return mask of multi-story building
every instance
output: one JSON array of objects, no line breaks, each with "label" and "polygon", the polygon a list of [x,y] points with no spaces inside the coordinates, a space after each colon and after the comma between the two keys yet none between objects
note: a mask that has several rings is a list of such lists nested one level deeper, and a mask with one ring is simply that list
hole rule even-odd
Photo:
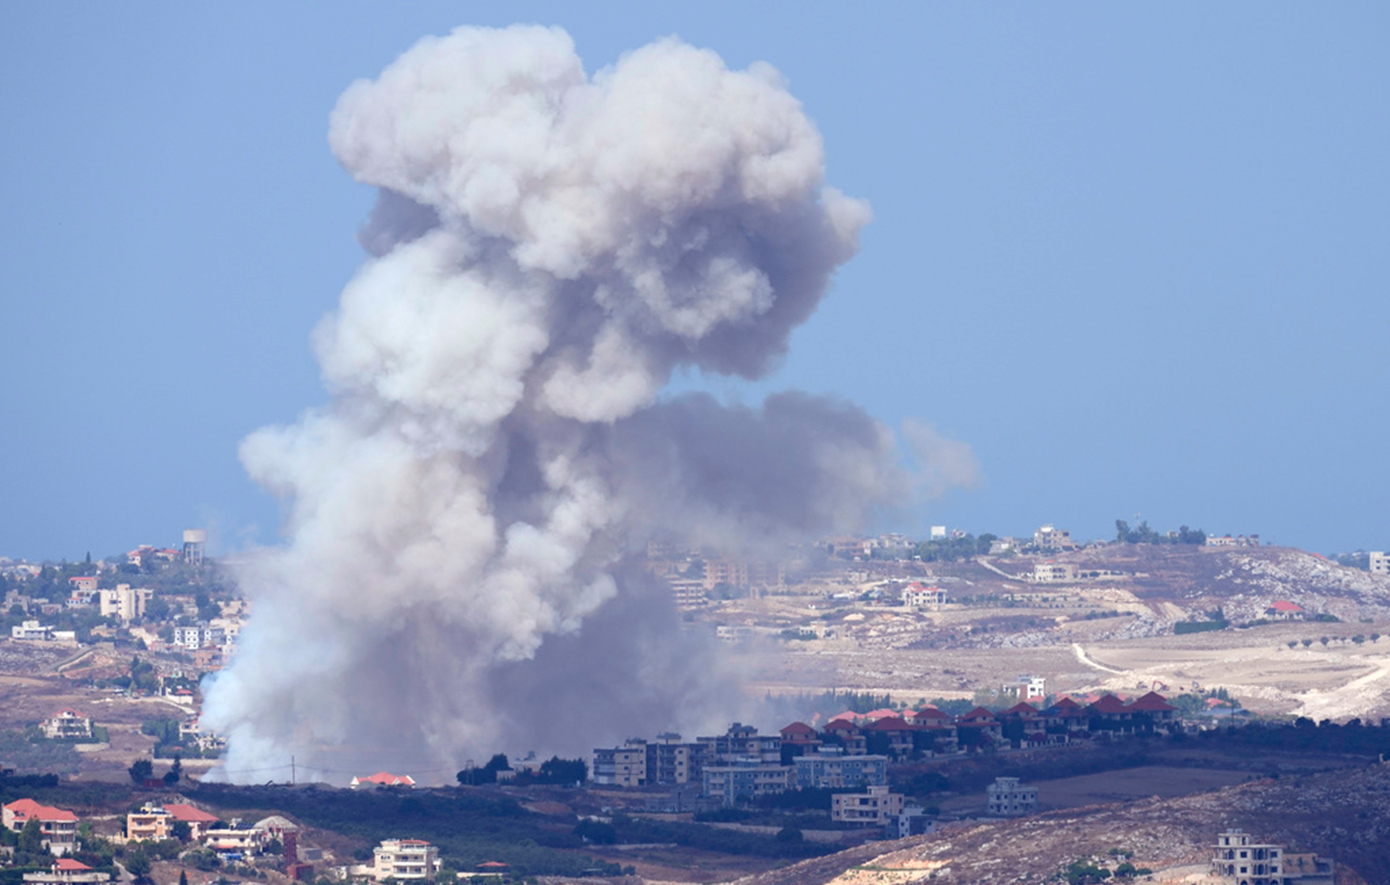
[{"label": "multi-story building", "polygon": [[822,746],[815,752],[796,757],[792,761],[796,770],[795,782],[798,787],[833,788],[883,785],[887,783],[886,774],[888,759],[885,755],[842,755],[837,747]]},{"label": "multi-story building", "polygon": [[671,589],[673,599],[678,609],[682,611],[689,611],[701,608],[707,604],[706,588],[704,580],[700,578],[688,578],[668,577],[667,581]]},{"label": "multi-story building", "polygon": [[149,600],[153,595],[153,591],[147,588],[132,589],[129,584],[120,584],[114,589],[99,590],[100,610],[102,617],[116,617],[125,622],[129,622],[143,617]]},{"label": "multi-story building", "polygon": [[1036,547],[1043,550],[1060,550],[1071,549],[1076,547],[1071,538],[1069,530],[1057,529],[1054,525],[1042,525],[1034,534],[1033,542]]},{"label": "multi-story building", "polygon": [[641,787],[647,785],[647,742],[640,739],[629,739],[622,747],[594,749],[591,779],[597,784],[627,787]]},{"label": "multi-story building", "polygon": [[197,840],[204,839],[209,830],[219,820],[216,816],[188,804],[174,804],[162,805],[146,804],[137,812],[128,813],[126,825],[127,839],[131,841],[158,841],[174,837],[174,823],[182,822],[188,825],[190,838]]},{"label": "multi-story building", "polygon": [[781,761],[781,735],[759,735],[756,727],[736,722],[722,735],[697,737],[702,762],[706,764],[752,758],[756,758],[768,763],[776,763]]},{"label": "multi-story building", "polygon": [[31,799],[26,798],[4,805],[0,813],[0,822],[6,828],[19,833],[31,819],[38,819],[43,844],[57,857],[71,853],[75,848],[78,817],[72,811],[41,805]]},{"label": "multi-story building", "polygon": [[793,785],[794,771],[792,767],[763,761],[753,757],[733,762],[705,766],[702,771],[703,796],[722,798],[724,805],[733,805],[752,797],[785,791]]},{"label": "multi-story building", "polygon": [[1369,553],[1369,570],[1372,574],[1385,575],[1390,575],[1390,555],[1382,551],[1373,551]]},{"label": "multi-story building", "polygon": [[946,601],[946,593],[943,589],[933,586],[928,587],[917,582],[913,582],[904,590],[902,595],[904,604],[909,607],[932,610],[939,609]]},{"label": "multi-story building", "polygon": [[903,813],[905,798],[902,794],[891,793],[886,785],[869,786],[867,791],[862,793],[838,793],[832,795],[831,817],[833,821],[879,826],[886,825]]},{"label": "multi-story building", "polygon": [[45,737],[51,740],[76,740],[91,739],[93,735],[93,723],[91,719],[72,709],[64,709],[41,723],[41,729]]},{"label": "multi-story building", "polygon": [[1017,777],[998,777],[986,788],[987,798],[987,813],[991,815],[1004,816],[1018,816],[1028,814],[1037,809],[1038,801],[1038,792],[1036,788],[1022,785]]},{"label": "multi-story building", "polygon": [[437,848],[427,841],[411,839],[394,839],[384,841],[374,849],[373,878],[380,882],[387,879],[404,880],[432,880],[440,867]]},{"label": "multi-story building", "polygon": [[52,640],[54,631],[52,625],[43,625],[37,620],[25,620],[19,625],[11,627],[11,638],[19,640],[44,641]]},{"label": "multi-story building", "polygon": [[1214,876],[1232,880],[1238,885],[1284,885],[1283,860],[1284,845],[1256,842],[1250,835],[1239,829],[1231,828],[1218,835],[1213,855],[1211,871]]},{"label": "multi-story building", "polygon": [[1078,570],[1076,565],[1049,560],[1042,562],[1035,563],[1034,570],[1031,580],[1037,583],[1059,583],[1076,581],[1078,576]]}]

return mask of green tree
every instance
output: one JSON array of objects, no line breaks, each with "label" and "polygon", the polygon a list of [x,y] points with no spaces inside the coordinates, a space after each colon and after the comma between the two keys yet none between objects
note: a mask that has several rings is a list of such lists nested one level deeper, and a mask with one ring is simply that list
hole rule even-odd
[{"label": "green tree", "polygon": [[189,885],[187,876],[186,871],[181,869],[180,872],[179,885]]},{"label": "green tree", "polygon": [[152,863],[142,846],[128,855],[125,860],[123,866],[139,882],[143,881],[149,874],[152,868]]},{"label": "green tree", "polygon": [[170,832],[172,836],[182,842],[187,842],[191,835],[191,826],[185,821],[179,820],[175,820],[170,827]]},{"label": "green tree", "polygon": [[171,767],[163,777],[165,784],[171,787],[179,782],[182,773],[181,756],[176,754]]},{"label": "green tree", "polygon": [[151,760],[145,759],[138,759],[128,768],[128,773],[133,783],[139,785],[153,776],[153,764]]},{"label": "green tree", "polygon": [[31,817],[20,831],[15,848],[15,857],[17,865],[39,865],[44,858],[51,856],[48,849],[43,843],[43,836],[40,822],[37,817]]}]

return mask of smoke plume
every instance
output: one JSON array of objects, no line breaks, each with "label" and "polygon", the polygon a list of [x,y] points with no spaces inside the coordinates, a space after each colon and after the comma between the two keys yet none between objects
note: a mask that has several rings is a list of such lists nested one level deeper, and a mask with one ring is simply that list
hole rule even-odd
[{"label": "smoke plume", "polygon": [[791,331],[815,310],[836,267],[854,254],[869,208],[825,186],[821,138],[777,73],[765,63],[731,72],[716,54],[669,39],[652,43],[589,77],[563,30],[517,26],[500,30],[466,28],[418,43],[374,80],[353,83],[332,112],[328,141],[354,179],[379,188],[379,200],[359,236],[370,257],[312,336],[332,405],[247,437],[240,454],[251,476],[286,502],[286,544],[258,554],[240,577],[254,608],[233,663],[208,685],[204,722],[230,737],[225,777],[253,782],[276,776],[291,754],[325,780],[400,765],[425,780],[446,780],[465,758],[521,747],[580,753],[600,741],[685,726],[720,702],[716,663],[701,642],[680,630],[672,604],[626,556],[657,532],[758,550],[814,533],[852,530],[904,488],[892,434],[852,404],[796,393],[775,395],[759,407],[726,406],[705,395],[660,396],[677,367],[756,379],[778,363]]}]

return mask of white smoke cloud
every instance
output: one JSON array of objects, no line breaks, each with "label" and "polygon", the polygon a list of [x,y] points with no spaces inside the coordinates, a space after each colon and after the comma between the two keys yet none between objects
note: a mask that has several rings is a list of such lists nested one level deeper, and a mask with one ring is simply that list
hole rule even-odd
[{"label": "white smoke cloud", "polygon": [[257,781],[291,754],[335,780],[360,767],[451,765],[504,746],[575,751],[598,741],[689,724],[718,700],[701,644],[679,633],[672,608],[623,557],[656,531],[754,547],[815,533],[853,529],[905,488],[891,434],[853,405],[795,393],[772,397],[760,408],[726,407],[703,395],[658,399],[677,366],[755,378],[777,365],[792,329],[814,311],[835,268],[853,254],[869,208],[824,186],[820,136],[770,66],[731,72],[716,55],[669,38],[642,48],[589,78],[563,30],[515,26],[501,30],[466,28],[418,43],[375,79],[352,84],[333,111],[328,141],[347,171],[381,193],[360,238],[370,257],[313,337],[333,403],[290,426],[257,430],[241,446],[248,473],[287,503],[286,545],[257,556],[241,578],[255,605],[236,660],[208,686],[204,722],[229,734],[228,778]]}]

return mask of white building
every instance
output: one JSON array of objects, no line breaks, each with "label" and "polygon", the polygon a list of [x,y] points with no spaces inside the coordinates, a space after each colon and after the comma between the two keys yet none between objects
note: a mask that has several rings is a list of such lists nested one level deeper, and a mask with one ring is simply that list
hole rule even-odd
[{"label": "white building", "polygon": [[1069,530],[1059,529],[1049,523],[1040,527],[1034,534],[1034,545],[1041,549],[1053,549],[1060,550],[1073,548],[1077,546],[1072,541]]},{"label": "white building", "polygon": [[1035,563],[1032,579],[1035,583],[1059,583],[1076,581],[1078,577],[1078,569],[1074,564],[1062,563],[1049,560],[1042,562]]},{"label": "white building", "polygon": [[127,584],[120,584],[114,589],[99,590],[101,616],[106,617],[117,617],[128,623],[144,616],[147,604],[154,592],[146,588],[133,589]]},{"label": "white building", "polygon": [[372,875],[378,882],[390,878],[398,880],[432,880],[440,867],[437,848],[427,841],[410,839],[385,840],[375,849]]},{"label": "white building", "polygon": [[1386,575],[1390,575],[1390,556],[1382,551],[1373,551],[1369,553],[1369,571],[1373,574]]},{"label": "white building", "polygon": [[1014,777],[997,777],[994,783],[987,786],[987,813],[991,815],[1004,816],[1018,816],[1028,814],[1037,809],[1038,793],[1035,787],[1021,785],[1019,779]]},{"label": "white building", "polygon": [[943,589],[934,586],[930,587],[914,582],[902,592],[904,604],[912,608],[931,609],[935,610],[946,603],[946,593]]},{"label": "white building", "polygon": [[12,634],[11,639],[45,641],[53,639],[53,627],[49,625],[43,625],[37,620],[24,620],[22,624],[11,628]]},{"label": "white building", "polygon": [[832,796],[831,817],[833,821],[863,824],[877,826],[885,825],[902,814],[905,802],[904,794],[891,793],[887,785],[869,786],[866,792],[858,793],[837,793]]}]

